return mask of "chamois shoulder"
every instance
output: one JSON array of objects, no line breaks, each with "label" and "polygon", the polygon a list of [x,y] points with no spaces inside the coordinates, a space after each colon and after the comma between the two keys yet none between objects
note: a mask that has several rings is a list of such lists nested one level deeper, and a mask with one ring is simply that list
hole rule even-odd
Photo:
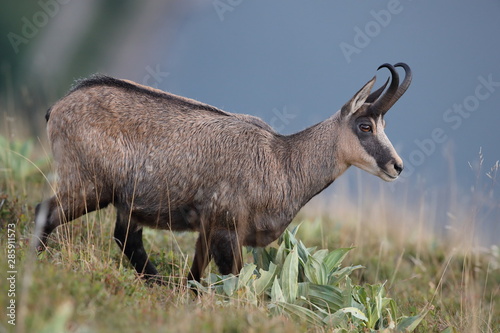
[{"label": "chamois shoulder", "polygon": [[194,109],[199,109],[216,113],[222,115],[228,116],[228,113],[210,105],[191,99],[176,95],[157,89],[136,83],[129,80],[117,79],[106,75],[96,74],[89,78],[77,81],[68,94],[68,95],[76,91],[87,88],[99,87],[101,86],[112,87],[125,90],[129,92],[144,94],[157,99],[162,99]]}]

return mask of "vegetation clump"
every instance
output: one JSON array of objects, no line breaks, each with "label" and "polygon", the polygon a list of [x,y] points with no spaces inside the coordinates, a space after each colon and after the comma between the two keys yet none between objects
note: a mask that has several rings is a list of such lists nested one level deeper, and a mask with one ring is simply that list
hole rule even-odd
[{"label": "vegetation clump", "polygon": [[341,263],[352,248],[342,248],[331,251],[324,249],[308,248],[296,237],[297,227],[292,231],[286,230],[280,239],[278,248],[274,247],[251,249],[255,263],[246,265],[242,270],[239,276],[211,274],[207,280],[208,288],[194,281],[189,282],[205,293],[213,291],[222,296],[222,302],[230,303],[233,298],[239,299],[266,306],[272,314],[284,314],[306,322],[313,327],[332,328],[342,332],[356,332],[364,329],[375,330],[392,329],[409,332],[413,331],[425,315],[426,311],[416,316],[408,317],[400,314],[394,300],[385,296],[385,284],[376,284],[354,285],[349,275],[355,270],[363,268],[361,265],[341,267]]}]

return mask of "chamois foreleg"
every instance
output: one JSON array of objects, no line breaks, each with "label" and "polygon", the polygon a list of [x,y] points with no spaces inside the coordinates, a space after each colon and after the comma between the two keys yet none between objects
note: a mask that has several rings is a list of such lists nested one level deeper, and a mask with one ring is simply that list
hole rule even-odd
[{"label": "chamois foreleg", "polygon": [[222,230],[216,230],[211,233],[210,246],[210,251],[221,274],[226,275],[231,273],[235,275],[239,274],[242,267],[242,261],[241,246],[237,232],[234,230],[220,229]]}]

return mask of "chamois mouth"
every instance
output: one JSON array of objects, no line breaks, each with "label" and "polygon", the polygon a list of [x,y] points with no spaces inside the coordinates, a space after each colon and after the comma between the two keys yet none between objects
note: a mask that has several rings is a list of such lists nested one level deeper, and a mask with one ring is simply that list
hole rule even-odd
[{"label": "chamois mouth", "polygon": [[398,175],[392,175],[387,172],[384,170],[382,170],[382,176],[381,178],[386,181],[391,182],[395,180],[400,176]]}]

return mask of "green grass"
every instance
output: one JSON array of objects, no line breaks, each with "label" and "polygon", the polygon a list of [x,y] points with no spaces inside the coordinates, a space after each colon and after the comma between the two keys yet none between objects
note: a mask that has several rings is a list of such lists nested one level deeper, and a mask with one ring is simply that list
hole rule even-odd
[{"label": "green grass", "polygon": [[[323,325],[315,325],[290,314],[271,310],[271,295],[254,299],[210,291],[197,299],[183,284],[194,252],[195,235],[191,233],[175,233],[147,230],[145,236],[147,249],[160,272],[169,278],[167,286],[149,286],[139,279],[112,239],[114,216],[113,208],[85,216],[56,230],[50,240],[49,249],[39,257],[34,256],[29,247],[33,231],[34,207],[51,190],[42,172],[50,175],[50,165],[34,144],[10,143],[0,146],[0,156],[5,156],[6,145],[9,151],[24,149],[20,154],[26,157],[13,163],[25,164],[20,175],[12,164],[0,164],[0,279],[0,302],[2,309],[0,332],[229,332],[283,332],[324,331],[341,332]],[[384,189],[379,193],[366,193],[356,202],[347,201],[347,190],[340,187],[335,192],[335,199],[328,202],[329,208],[323,210],[312,208],[304,210],[293,225],[301,224],[296,237],[308,247],[333,249],[353,247],[342,263],[344,267],[361,265],[365,268],[352,271],[350,278],[354,286],[370,288],[374,285],[384,284],[385,297],[391,298],[397,306],[398,314],[413,316],[428,311],[414,332],[500,332],[500,255],[498,247],[481,248],[464,233],[445,237],[434,234],[432,216],[424,204],[393,204],[384,198]],[[7,278],[9,224],[15,224],[16,264],[16,327],[7,323],[9,319],[4,313],[10,299]],[[351,325],[343,331],[364,331]],[[333,213],[318,216],[316,211],[329,211]],[[247,263],[253,262],[249,254]],[[212,264],[211,271],[217,273]]]}]

